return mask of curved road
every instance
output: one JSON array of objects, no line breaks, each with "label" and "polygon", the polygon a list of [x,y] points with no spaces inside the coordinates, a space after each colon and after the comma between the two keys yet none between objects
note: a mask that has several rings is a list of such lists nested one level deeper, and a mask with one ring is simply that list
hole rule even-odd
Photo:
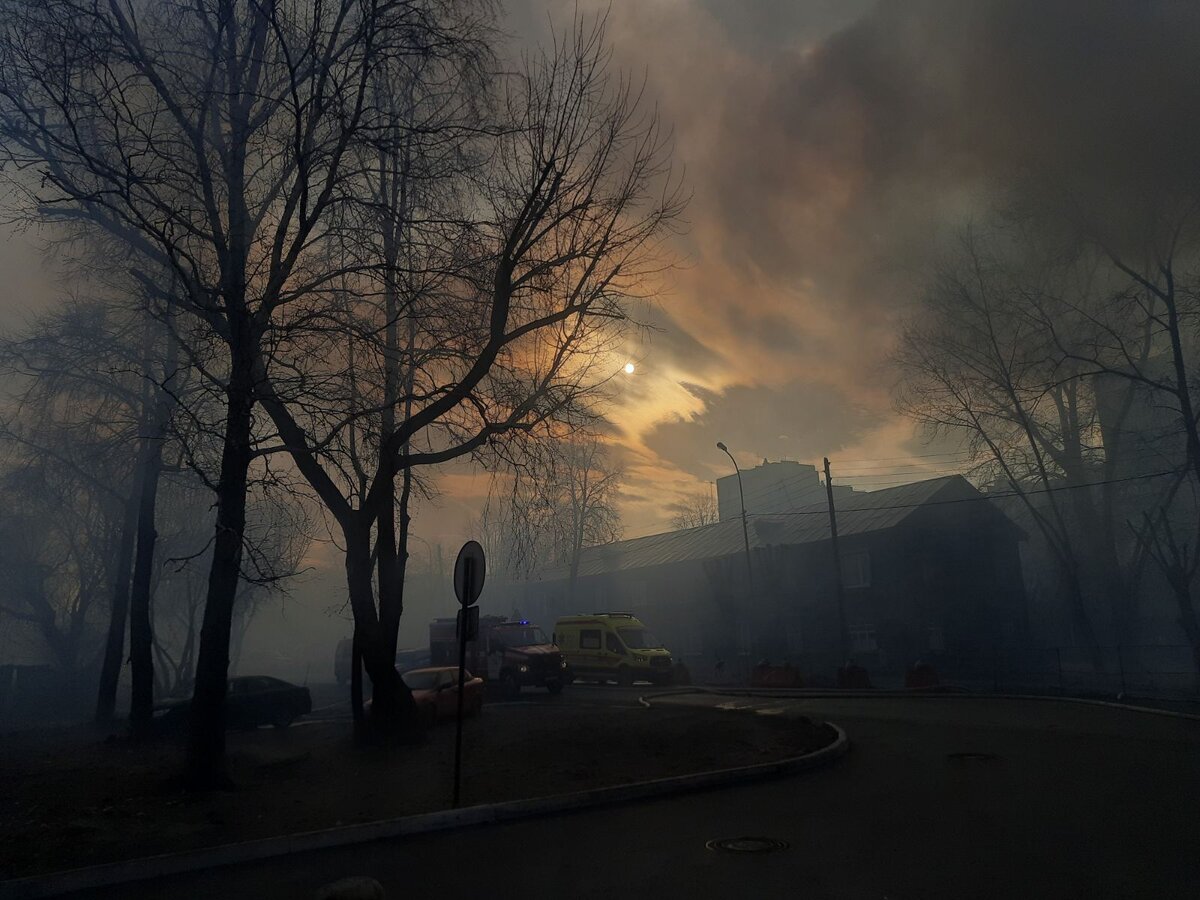
[{"label": "curved road", "polygon": [[[852,753],[833,767],[781,780],[676,798],[465,831],[338,849],[89,893],[88,897],[309,898],[318,885],[349,874],[369,874],[383,882],[390,898],[676,898],[794,897],[801,898],[1162,898],[1200,897],[1200,722],[1074,703],[950,698],[777,699],[692,696],[655,701],[726,707],[729,715],[806,715],[838,722],[852,737]],[[788,842],[790,848],[769,854],[729,854],[706,849],[708,839],[756,834]]]}]

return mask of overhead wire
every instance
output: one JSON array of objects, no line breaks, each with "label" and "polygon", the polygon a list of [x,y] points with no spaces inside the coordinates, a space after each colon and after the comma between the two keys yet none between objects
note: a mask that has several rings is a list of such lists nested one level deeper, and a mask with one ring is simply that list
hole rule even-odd
[{"label": "overhead wire", "polygon": [[[857,507],[837,507],[837,513],[864,512],[920,508],[939,505],[947,505],[972,502],[991,501],[1015,497],[1037,495],[1123,483],[1153,478],[1179,475],[1178,470],[1165,471],[1090,482],[1081,484],[987,493],[982,493],[977,496],[938,501],[927,501],[919,503]],[[747,513],[748,516],[828,515],[827,510],[795,510],[790,512],[770,513]]]},{"label": "overhead wire", "polygon": [[[877,470],[844,472],[835,468],[832,473],[834,485],[853,488],[862,493],[902,486],[932,479],[966,475],[966,471],[974,467],[965,464],[955,468],[946,468],[950,461],[928,464],[931,468],[919,468],[922,464],[905,464],[888,468],[882,466]],[[819,492],[824,494],[824,482],[816,465],[795,461],[805,469],[771,483],[753,486],[743,493],[748,514],[763,515],[768,513],[750,513],[748,508],[767,499],[779,500],[781,496],[795,512],[800,505],[809,506],[807,498],[811,497],[814,504],[820,502]],[[1155,450],[1125,453],[1126,458],[1132,460],[1163,460],[1163,454]],[[802,504],[797,503],[798,498],[792,495],[792,491],[802,488],[805,496]],[[891,459],[922,458],[918,455],[914,457],[895,457]],[[872,462],[882,463],[889,458],[881,458]],[[1103,484],[1112,482],[1098,481],[1094,484]],[[942,454],[928,454],[927,458]],[[858,466],[851,469],[861,469],[866,467]]]}]

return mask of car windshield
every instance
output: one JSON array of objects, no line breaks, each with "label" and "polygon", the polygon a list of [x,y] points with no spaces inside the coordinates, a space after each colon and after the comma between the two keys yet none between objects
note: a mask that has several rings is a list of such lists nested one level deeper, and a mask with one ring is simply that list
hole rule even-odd
[{"label": "car windshield", "polygon": [[515,647],[530,646],[551,643],[540,627],[534,626],[498,627],[493,633],[493,640],[508,646]]},{"label": "car windshield", "polygon": [[644,628],[628,627],[618,629],[618,633],[627,647],[631,649],[649,649],[662,648],[663,644],[654,633]]},{"label": "car windshield", "polygon": [[408,686],[410,690],[433,690],[436,686],[439,673],[435,670],[427,670],[406,673],[402,676],[402,680]]}]

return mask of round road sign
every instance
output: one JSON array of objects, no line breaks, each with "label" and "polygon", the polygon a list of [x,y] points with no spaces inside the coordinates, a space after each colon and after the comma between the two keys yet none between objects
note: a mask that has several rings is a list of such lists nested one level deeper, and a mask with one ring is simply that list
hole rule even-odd
[{"label": "round road sign", "polygon": [[456,561],[453,578],[455,593],[462,606],[466,607],[474,604],[481,593],[485,577],[485,556],[482,546],[477,542],[472,540],[464,544],[459,553]]}]

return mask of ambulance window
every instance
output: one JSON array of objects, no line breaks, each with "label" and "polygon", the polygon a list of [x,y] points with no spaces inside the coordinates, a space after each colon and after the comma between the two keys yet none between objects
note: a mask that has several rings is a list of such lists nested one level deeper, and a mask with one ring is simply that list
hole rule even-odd
[{"label": "ambulance window", "polygon": [[580,645],[580,649],[586,649],[599,650],[601,647],[600,630],[581,630],[579,633]]},{"label": "ambulance window", "polygon": [[606,636],[607,651],[620,655],[625,655],[626,651],[620,641],[615,634],[610,632]]}]

